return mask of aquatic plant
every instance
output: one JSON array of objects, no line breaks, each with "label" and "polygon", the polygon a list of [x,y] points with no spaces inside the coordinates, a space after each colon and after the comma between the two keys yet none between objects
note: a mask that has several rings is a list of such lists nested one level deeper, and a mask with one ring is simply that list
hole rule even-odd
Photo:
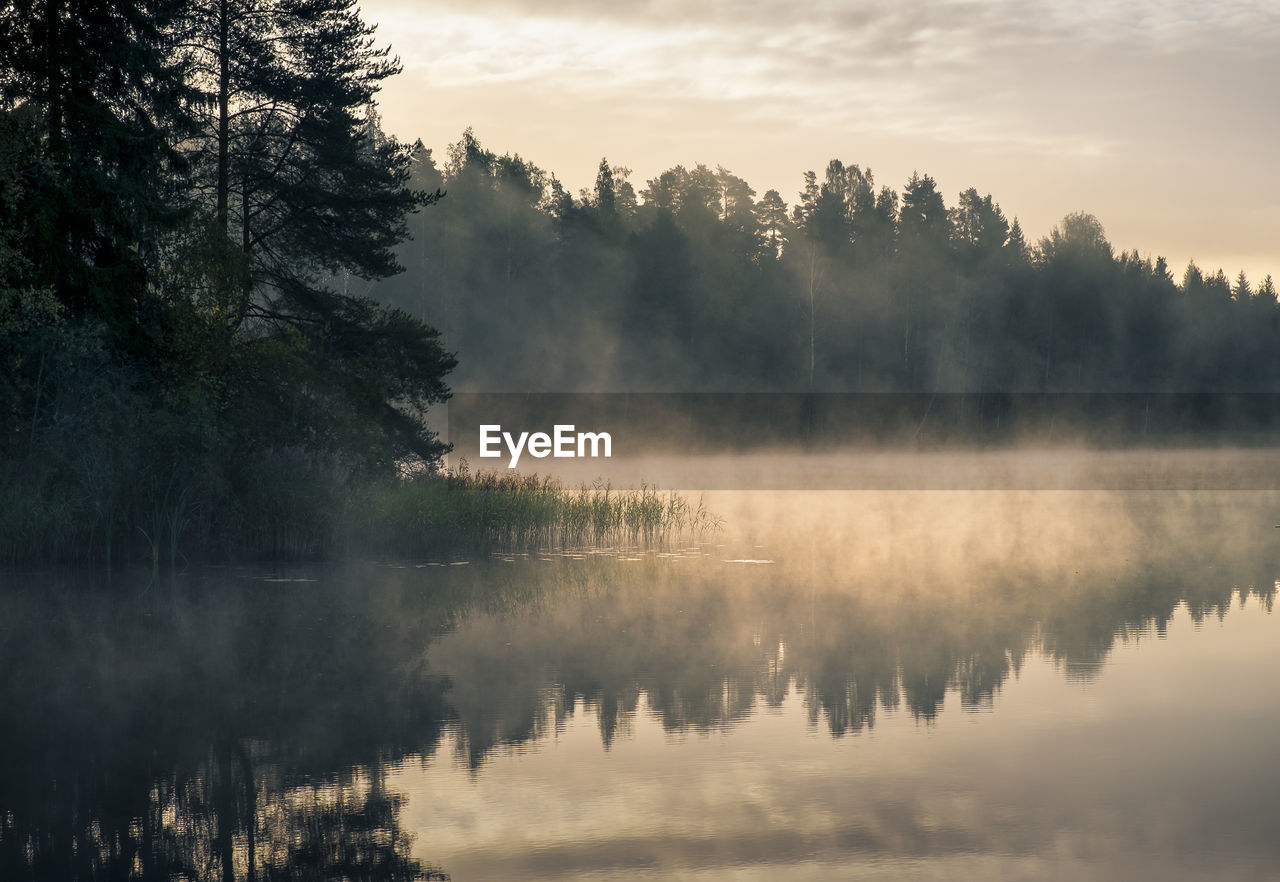
[{"label": "aquatic plant", "polygon": [[637,488],[619,489],[604,481],[572,488],[549,476],[471,472],[464,463],[457,470],[425,473],[405,479],[366,486],[349,498],[344,515],[345,539],[349,552],[391,553],[410,556],[450,549],[517,549],[630,544],[657,544],[716,532],[722,525],[720,518],[682,494],[645,484]]}]

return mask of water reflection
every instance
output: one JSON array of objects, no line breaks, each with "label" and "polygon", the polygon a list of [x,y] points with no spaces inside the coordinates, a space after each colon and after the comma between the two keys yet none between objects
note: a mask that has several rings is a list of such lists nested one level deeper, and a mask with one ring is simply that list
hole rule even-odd
[{"label": "water reflection", "polygon": [[267,588],[264,582],[233,575],[158,585],[124,576],[106,585],[71,577],[23,577],[0,598],[0,664],[7,673],[0,688],[0,819],[0,879],[245,879],[354,878],[385,880],[445,878],[435,868],[412,856],[410,835],[397,822],[404,796],[386,787],[386,768],[407,750],[432,750],[447,714],[442,682],[406,665],[431,637],[439,616],[403,616],[405,599],[342,591],[339,584]]},{"label": "water reflection", "polygon": [[475,613],[431,649],[432,664],[451,679],[450,700],[465,737],[471,764],[477,766],[496,745],[532,741],[555,729],[580,705],[595,712],[606,748],[635,711],[639,697],[668,731],[704,731],[734,725],[762,707],[778,707],[792,688],[803,695],[810,722],[838,737],[874,726],[878,711],[906,710],[917,720],[932,721],[952,691],[966,708],[990,707],[1003,683],[1020,669],[1029,653],[1043,652],[1076,680],[1096,674],[1117,642],[1162,632],[1183,604],[1196,619],[1223,616],[1233,604],[1254,596],[1270,609],[1275,597],[1274,580],[1204,582],[1197,575],[1162,572],[1124,583],[992,586],[1019,601],[1000,603],[964,595],[886,601],[861,594],[790,592],[769,581],[724,580],[708,565],[697,583],[687,568],[677,578],[657,567],[641,576],[642,597],[628,584],[513,617],[506,613]]},{"label": "water reflection", "polygon": [[[745,528],[716,542],[681,548],[589,550],[470,560],[355,565],[279,573],[209,569],[163,581],[56,574],[13,576],[0,603],[0,879],[124,879],[443,878],[450,861],[434,859],[432,818],[474,795],[478,775],[504,756],[594,728],[599,755],[565,799],[587,803],[602,780],[626,774],[609,760],[654,726],[671,736],[700,737],[764,726],[770,734],[743,779],[795,760],[815,733],[833,745],[894,725],[931,729],[951,700],[1002,725],[999,695],[1012,678],[1047,660],[1060,680],[1098,679],[1119,646],[1162,638],[1179,615],[1198,623],[1228,618],[1245,603],[1271,610],[1280,573],[1272,494],[1030,494],[971,494],[747,496],[729,518]],[[827,838],[810,828],[812,848],[881,854],[977,853],[990,846],[973,830],[931,828],[899,802],[927,784],[904,772],[862,804],[876,822]],[[775,864],[804,859],[805,844],[750,835],[753,822],[735,825],[745,794],[732,790],[701,808],[717,817],[706,836],[687,835],[677,847],[749,863],[762,848]],[[1002,842],[1024,838],[1039,860],[1043,831],[1061,824],[1048,797],[1046,818],[1035,820],[988,806]],[[470,777],[405,797],[406,768],[457,761]],[[1023,775],[1066,795],[1085,772],[1076,764],[1061,778],[1044,762]],[[1150,745],[1125,743],[1118,729],[1099,749],[1135,759],[1151,755]],[[804,797],[812,807],[842,800],[810,780]],[[506,874],[534,864],[531,852],[492,863]],[[608,840],[617,851],[599,867],[627,868],[627,844]],[[1248,715],[1257,698],[1242,697],[1221,722]],[[711,751],[686,771],[735,760]],[[990,751],[1013,753],[998,734],[988,734]],[[682,786],[674,779],[661,785],[663,803]],[[1234,836],[1258,825],[1235,816]],[[476,812],[500,811],[500,794]]]}]

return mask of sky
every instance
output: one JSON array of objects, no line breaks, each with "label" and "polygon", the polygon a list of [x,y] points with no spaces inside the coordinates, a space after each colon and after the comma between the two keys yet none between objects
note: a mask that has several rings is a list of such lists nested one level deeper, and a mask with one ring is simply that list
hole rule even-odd
[{"label": "sky", "polygon": [[950,206],[968,186],[992,195],[1034,241],[1072,211],[1086,211],[1100,218],[1114,247],[1167,258],[1178,278],[1190,258],[1206,269],[1245,270],[1253,281],[1280,270],[1280,0],[1132,0],[959,0],[953,3],[918,0],[616,0],[365,0],[363,14],[403,62],[404,73],[385,84],[379,102],[385,128],[405,140],[419,138],[441,158],[468,125],[491,151],[519,153],[576,190],[592,185],[600,158],[630,168],[635,189],[675,164],[721,166],[749,181],[759,195],[776,188],[789,205],[796,201],[804,170],[822,171],[832,157],[873,170],[876,182],[900,191],[914,169],[934,176]]}]

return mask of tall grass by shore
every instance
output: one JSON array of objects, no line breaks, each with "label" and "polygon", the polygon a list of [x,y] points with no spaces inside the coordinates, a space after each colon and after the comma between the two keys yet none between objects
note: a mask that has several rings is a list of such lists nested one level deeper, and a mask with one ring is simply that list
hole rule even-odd
[{"label": "tall grass by shore", "polygon": [[574,488],[550,478],[457,470],[362,481],[325,459],[277,451],[264,454],[240,489],[221,482],[139,481],[108,495],[106,505],[97,496],[43,493],[18,480],[0,482],[0,564],[150,562],[155,566],[213,559],[325,559],[366,556],[403,557],[582,546],[662,544],[700,536],[720,529],[720,519],[682,494],[652,488],[618,489],[606,483]]},{"label": "tall grass by shore", "polygon": [[457,471],[422,475],[404,481],[365,487],[350,499],[345,519],[348,547],[370,552],[411,556],[453,549],[520,549],[584,546],[654,544],[706,535],[718,531],[723,522],[701,504],[677,492],[644,485],[637,489],[618,489],[607,483],[572,488],[555,479],[541,476],[469,472],[464,466]]}]

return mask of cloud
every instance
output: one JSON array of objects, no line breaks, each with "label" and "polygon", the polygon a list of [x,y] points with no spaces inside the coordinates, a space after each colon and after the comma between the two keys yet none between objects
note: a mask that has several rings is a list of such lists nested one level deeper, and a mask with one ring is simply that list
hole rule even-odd
[{"label": "cloud", "polygon": [[[652,163],[724,162],[758,188],[796,189],[800,171],[826,160],[806,152],[818,144],[850,161],[940,170],[952,162],[960,186],[978,185],[1027,215],[1025,195],[1007,188],[1054,164],[1095,184],[1080,207],[1105,214],[1117,187],[1149,188],[1137,202],[1165,199],[1155,192],[1195,176],[1250,175],[1253,192],[1213,196],[1219,207],[1208,214],[1243,214],[1239,201],[1280,197],[1269,157],[1280,134],[1273,96],[1280,90],[1274,47],[1280,39],[1280,10],[1273,0],[1214,2],[1179,0],[984,0],[835,2],[831,0],[660,0],[606,4],[590,0],[448,0],[425,8],[399,0],[371,0],[364,11],[401,55],[417,99],[402,85],[391,87],[398,101],[419,101],[418,119],[447,120],[449,138],[473,122],[484,139],[497,132],[519,150],[562,173],[578,163],[589,173],[604,152],[647,174]],[[1204,233],[1223,250],[1232,231],[1215,226]],[[1136,178],[1157,173],[1165,177],[1141,183]]]},{"label": "cloud", "polygon": [[[1275,15],[1254,4],[947,2],[795,3],[767,0],[744,4],[722,0],[703,3],[551,4],[535,0],[503,0],[483,6],[446,4],[425,17],[416,9],[383,3],[368,9],[395,39],[408,69],[438,91],[459,86],[528,84],[562,95],[638,102],[737,104],[733,112],[776,123],[822,124],[899,134],[927,134],[967,141],[994,140],[1034,148],[1096,155],[1127,135],[1123,109],[1125,101],[1164,102],[1171,110],[1185,88],[1201,91],[1219,62],[1265,55],[1276,30]],[[1231,96],[1242,113],[1263,113],[1267,98],[1259,91]]]}]

